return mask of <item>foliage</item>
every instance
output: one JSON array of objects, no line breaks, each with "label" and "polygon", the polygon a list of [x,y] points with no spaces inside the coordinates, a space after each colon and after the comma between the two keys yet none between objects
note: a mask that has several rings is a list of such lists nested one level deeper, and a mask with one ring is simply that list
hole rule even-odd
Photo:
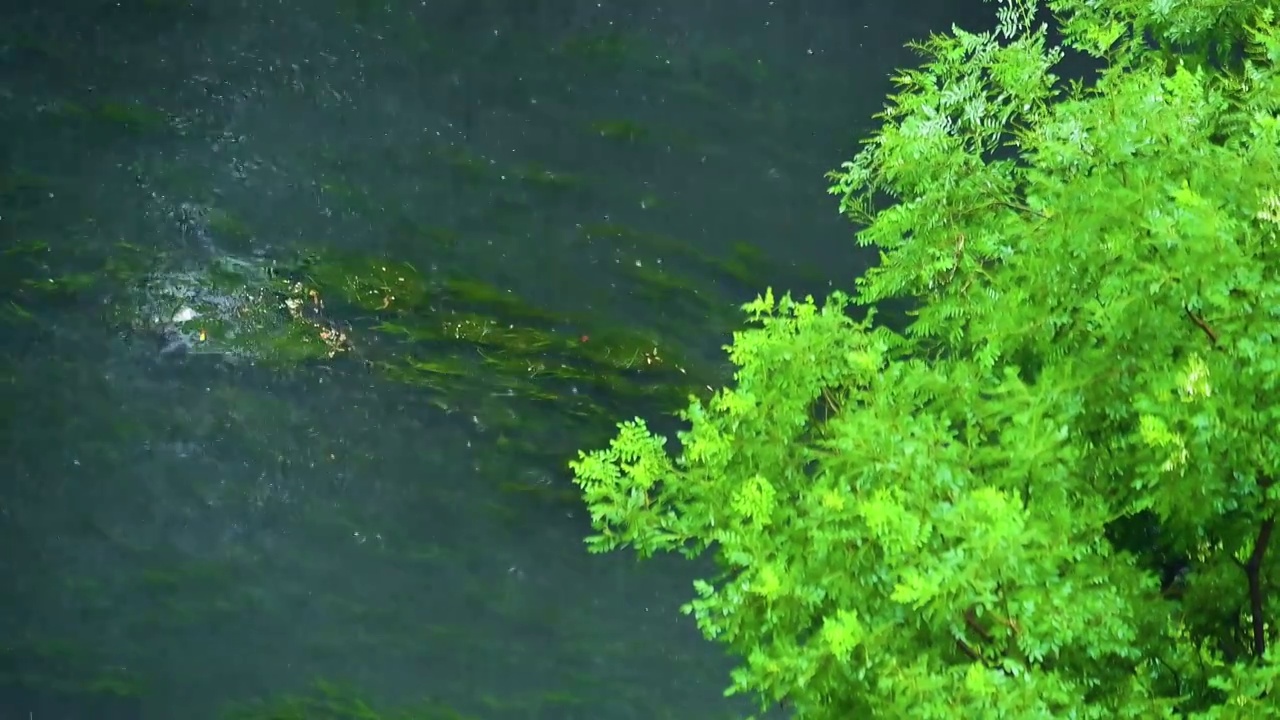
[{"label": "foliage", "polygon": [[[704,632],[742,658],[729,690],[787,704],[798,718],[1278,717],[1278,552],[1268,551],[1280,496],[1280,411],[1276,405],[1280,303],[1280,31],[1275,0],[1049,0],[1063,47],[1041,26],[1034,0],[1005,0],[995,33],[952,32],[917,45],[927,63],[896,77],[899,89],[861,153],[830,176],[843,212],[864,225],[857,240],[880,251],[881,263],[858,280],[855,293],[818,302],[766,295],[746,307],[753,325],[733,337],[734,383],[707,402],[691,401],[676,449],[637,420],[625,423],[609,448],[581,454],[573,466],[596,527],[591,550],[713,552],[722,573],[698,584],[687,608]],[[1072,50],[1106,62],[1092,83],[1063,82],[1052,70]],[[875,324],[875,306],[893,300],[917,303],[910,326],[897,331]]]}]

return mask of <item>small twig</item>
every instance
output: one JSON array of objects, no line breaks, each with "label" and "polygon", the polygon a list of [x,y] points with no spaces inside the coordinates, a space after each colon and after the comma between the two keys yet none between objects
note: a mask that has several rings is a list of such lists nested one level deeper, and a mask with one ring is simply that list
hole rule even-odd
[{"label": "small twig", "polygon": [[1219,339],[1217,334],[1208,324],[1204,319],[1195,314],[1188,308],[1184,307],[1185,312],[1195,325],[1201,329],[1209,338],[1214,346],[1217,346]]},{"label": "small twig", "polygon": [[990,643],[995,639],[992,634],[979,620],[974,609],[971,608],[965,612],[964,618],[967,625],[979,636],[984,643]]},{"label": "small twig", "polygon": [[1048,216],[1042,212],[1020,204],[1001,200],[996,202],[999,204],[1016,211],[1029,213],[1037,216],[1043,219],[1047,219]]},{"label": "small twig", "polygon": [[966,642],[962,639],[956,638],[956,646],[967,656],[973,661],[978,662],[983,662],[984,659],[980,653]]}]

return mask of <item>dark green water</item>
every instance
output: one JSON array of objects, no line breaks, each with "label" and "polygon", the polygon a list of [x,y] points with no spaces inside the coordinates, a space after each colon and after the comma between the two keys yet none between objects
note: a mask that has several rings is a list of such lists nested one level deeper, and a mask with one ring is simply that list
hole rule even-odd
[{"label": "dark green water", "polygon": [[[589,527],[571,496],[562,450],[600,441],[610,428],[534,411],[510,411],[501,434],[482,413],[377,375],[349,357],[281,369],[159,354],[160,345],[106,320],[123,289],[32,295],[42,281],[94,267],[122,246],[196,266],[224,253],[251,258],[304,247],[402,259],[432,276],[462,276],[509,291],[531,305],[597,326],[660,331],[705,366],[717,369],[736,306],[767,285],[814,293],[849,284],[866,261],[824,190],[823,172],[852,154],[888,90],[887,73],[914,60],[900,45],[956,19],[950,3],[740,2],[437,1],[81,1],[5,4],[0,22],[0,279],[6,286],[0,324],[0,720],[221,718],[234,704],[327,692],[334,707],[358,697],[380,712],[413,707],[404,718],[573,719],[737,718],[746,707],[721,698],[729,663],[678,611],[699,568],[669,557],[638,565],[630,555],[588,557],[580,540]],[[688,250],[727,262],[751,249],[750,272],[727,279],[686,266]],[[255,718],[376,717],[295,707]],[[610,406],[622,417],[671,410],[638,400]],[[522,427],[546,441],[545,454],[507,440]],[[600,237],[600,226],[628,228],[633,234]],[[9,253],[37,242],[45,255]],[[448,235],[448,242],[427,241],[423,228]],[[668,237],[685,251],[641,240]]]}]

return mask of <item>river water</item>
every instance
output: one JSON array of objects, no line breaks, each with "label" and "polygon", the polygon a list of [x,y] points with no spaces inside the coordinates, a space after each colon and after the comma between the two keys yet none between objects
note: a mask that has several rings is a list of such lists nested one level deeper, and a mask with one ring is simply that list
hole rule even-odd
[{"label": "river water", "polygon": [[[318,247],[401,258],[433,272],[463,273],[547,309],[623,326],[663,326],[714,366],[727,329],[627,283],[631,266],[661,266],[665,256],[650,247],[584,239],[582,227],[611,223],[669,236],[713,258],[753,247],[763,259],[749,281],[702,286],[728,309],[769,285],[817,294],[849,283],[867,261],[825,191],[822,173],[852,155],[888,91],[890,70],[914,61],[902,43],[948,27],[959,12],[943,0],[902,5],[853,1],[387,0],[51,0],[0,9],[0,242],[47,244],[49,272],[65,258],[109,254],[122,244],[195,262],[220,252],[256,256],[281,248]],[[722,698],[730,662],[677,611],[703,568],[677,559],[586,555],[584,513],[561,492],[511,492],[511,487],[567,488],[565,462],[510,452],[476,415],[426,402],[418,392],[338,361],[280,370],[170,357],[103,321],[113,296],[82,292],[4,314],[0,354],[0,720],[274,718],[703,719],[741,717],[751,706]],[[514,187],[511,167],[575,178],[567,191],[535,196]],[[446,172],[422,159],[425,147],[466,154],[472,175]],[[448,249],[395,229],[407,222],[455,231]],[[212,208],[235,219],[235,231],[212,234],[189,217]],[[7,282],[41,282],[38,263],[0,274]],[[674,408],[637,405],[621,411],[652,416]],[[566,447],[577,447],[578,428],[563,428]],[[533,415],[520,422],[555,425],[557,418]]]}]

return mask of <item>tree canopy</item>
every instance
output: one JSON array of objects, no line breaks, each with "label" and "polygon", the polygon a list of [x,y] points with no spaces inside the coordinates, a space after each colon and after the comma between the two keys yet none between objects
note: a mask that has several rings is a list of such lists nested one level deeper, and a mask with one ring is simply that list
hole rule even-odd
[{"label": "tree canopy", "polygon": [[[879,250],[880,262],[844,292],[819,301],[766,294],[745,307],[750,323],[726,349],[736,368],[733,383],[704,403],[691,399],[677,443],[655,434],[639,419],[624,423],[608,448],[582,453],[572,465],[597,530],[588,548],[713,554],[720,573],[697,583],[687,610],[708,638],[721,642],[740,660],[728,691],[786,704],[797,718],[1280,718],[1280,550],[1270,550],[1280,498],[1280,31],[1275,0],[1004,0],[992,32],[953,31],[918,43],[924,64],[899,74],[880,126],[853,159],[829,176],[841,210],[862,227],[856,240]],[[1065,81],[1054,73],[1066,53],[1087,53],[1102,66],[1089,82]],[[902,328],[879,323],[875,309],[890,301],[914,307]]]}]

